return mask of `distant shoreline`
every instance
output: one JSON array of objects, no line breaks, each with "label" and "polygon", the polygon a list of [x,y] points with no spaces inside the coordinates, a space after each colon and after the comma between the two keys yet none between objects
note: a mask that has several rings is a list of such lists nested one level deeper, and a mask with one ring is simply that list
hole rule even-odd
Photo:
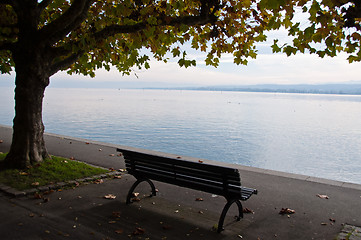
[{"label": "distant shoreline", "polygon": [[[158,83],[153,85],[149,83],[143,86],[144,82],[142,83],[133,82],[131,84],[120,81],[118,82],[105,82],[101,85],[89,82],[89,83],[84,82],[80,83],[74,82],[71,84],[51,84],[48,88],[60,88],[77,89],[81,88],[90,89],[118,89],[163,90],[180,90],[203,91],[227,91],[240,92],[273,93],[285,93],[308,94],[324,94],[347,95],[361,95],[361,83],[357,82],[358,83],[319,84],[315,85],[309,84],[291,84],[287,85],[277,84],[244,85],[224,86],[171,86],[164,84],[164,86]],[[0,87],[9,87],[14,88],[14,85],[2,84],[0,83]]]},{"label": "distant shoreline", "polygon": [[288,93],[311,94],[325,94],[348,95],[361,95],[361,84],[333,84],[311,85],[304,84],[296,85],[286,85],[268,84],[263,85],[258,85],[236,86],[216,86],[194,87],[187,87],[165,88],[142,88],[145,89],[172,90],[183,90],[206,91],[222,91],[245,92],[252,92],[275,93]]}]

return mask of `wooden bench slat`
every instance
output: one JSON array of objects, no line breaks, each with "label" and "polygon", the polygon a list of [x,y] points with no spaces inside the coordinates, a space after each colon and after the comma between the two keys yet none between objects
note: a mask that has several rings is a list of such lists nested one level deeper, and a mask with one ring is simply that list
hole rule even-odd
[{"label": "wooden bench slat", "polygon": [[236,169],[227,167],[208,164],[195,162],[190,161],[181,159],[175,159],[167,157],[147,154],[132,151],[119,149],[123,154],[126,158],[132,159],[136,159],[144,162],[147,161],[153,162],[155,161],[159,164],[163,164],[161,163],[167,164],[182,165],[182,166],[191,168],[196,169],[209,171],[214,172],[220,171],[224,173],[231,174],[239,171]]},{"label": "wooden bench slat", "polygon": [[209,179],[199,178],[193,175],[176,174],[173,172],[165,171],[139,166],[138,165],[136,171],[132,171],[131,168],[129,173],[134,174],[138,174],[136,173],[142,174],[146,174],[149,179],[156,180],[158,175],[162,175],[162,177],[167,176],[169,179],[169,181],[184,181],[182,180],[188,181],[192,181],[196,183],[194,184],[205,184],[214,186],[218,186],[222,189],[224,185],[222,181],[215,181],[211,179]]},{"label": "wooden bench slat", "polygon": [[[186,174],[190,172],[196,176],[207,178],[211,178],[215,180],[219,180],[224,181],[224,179],[226,179],[234,184],[241,184],[240,181],[240,177],[238,172],[227,173],[223,173],[218,170],[217,172],[211,171],[207,171],[199,169],[195,169],[187,167],[182,166],[178,164],[159,164],[156,162],[142,161],[137,158],[137,159],[132,160],[137,162],[137,166],[147,166],[150,168],[154,167],[156,169],[162,169],[166,171],[174,171],[178,173],[184,173]],[[127,160],[126,159],[127,168],[131,167],[131,162]],[[227,176],[226,178],[223,176]]]},{"label": "wooden bench slat", "polygon": [[203,169],[199,166],[201,164],[192,162],[192,164],[197,164],[197,168],[188,165],[190,164],[188,162],[186,167],[183,163],[176,162],[172,163],[168,163],[158,162],[154,160],[149,160],[145,161],[139,157],[135,157],[131,160],[133,161],[137,161],[137,164],[143,164],[154,165],[155,167],[166,168],[178,167],[180,172],[181,170],[185,171],[189,171],[190,170],[195,172],[197,171],[200,173],[210,174],[216,176],[218,175],[221,176],[225,174],[229,176],[229,178],[232,178],[236,180],[240,180],[239,173],[236,171],[231,171],[225,172],[221,171],[224,169],[215,169],[213,165],[203,164],[202,162],[202,166],[206,167],[208,166],[212,166],[211,170],[206,168]]},{"label": "wooden bench slat", "polygon": [[[240,185],[240,180],[236,178],[234,179],[229,179],[229,176],[225,176],[218,174],[215,175],[211,173],[207,172],[192,171],[190,170],[187,171],[183,169],[176,166],[167,168],[163,167],[157,168],[155,166],[151,165],[143,164],[138,164],[138,162],[136,168],[139,169],[148,169],[149,171],[162,172],[170,172],[174,174],[174,176],[182,175],[191,176],[195,178],[196,179],[209,179],[210,181],[219,182],[222,184],[226,182],[226,184]],[[132,168],[131,163],[126,163],[126,166],[128,171]]]}]

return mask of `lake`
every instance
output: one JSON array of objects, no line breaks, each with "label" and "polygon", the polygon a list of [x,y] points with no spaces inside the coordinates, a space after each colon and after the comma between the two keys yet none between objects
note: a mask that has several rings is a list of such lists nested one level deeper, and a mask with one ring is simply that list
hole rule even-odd
[{"label": "lake", "polygon": [[[256,167],[361,184],[361,96],[343,95],[332,95],[263,93],[169,90],[80,89],[71,89],[49,88],[46,92],[44,102],[43,119],[47,132],[111,143],[167,152],[175,154],[208,159]],[[13,89],[0,87],[0,124],[12,125],[14,103],[13,98]]]}]

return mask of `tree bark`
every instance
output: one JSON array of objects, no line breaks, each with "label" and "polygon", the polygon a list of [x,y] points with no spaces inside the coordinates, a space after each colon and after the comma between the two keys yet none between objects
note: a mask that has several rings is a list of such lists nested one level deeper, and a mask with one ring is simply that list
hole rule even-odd
[{"label": "tree bark", "polygon": [[18,58],[14,57],[16,65],[15,96],[15,116],[13,122],[13,136],[10,150],[5,160],[5,166],[13,168],[25,168],[36,164],[42,161],[49,156],[46,149],[43,135],[44,133],[44,125],[42,119],[42,106],[45,89],[49,83],[49,78],[44,70],[46,68],[40,51],[33,51],[27,55],[24,51]]}]

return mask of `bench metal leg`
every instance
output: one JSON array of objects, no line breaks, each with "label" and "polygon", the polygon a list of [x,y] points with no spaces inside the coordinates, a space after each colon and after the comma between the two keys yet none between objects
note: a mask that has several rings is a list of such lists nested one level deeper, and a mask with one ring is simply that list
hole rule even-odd
[{"label": "bench metal leg", "polygon": [[241,202],[237,199],[229,199],[231,200],[227,200],[227,202],[224,208],[223,209],[221,216],[219,220],[217,232],[219,233],[224,230],[223,226],[226,215],[229,209],[233,203],[236,203],[238,207],[239,215],[237,218],[237,221],[240,221],[241,218],[243,218],[243,208]]},{"label": "bench metal leg", "polygon": [[144,181],[148,182],[151,187],[152,191],[151,197],[152,196],[156,196],[156,191],[155,186],[151,180],[149,179],[137,179],[137,181],[133,184],[128,193],[126,201],[126,204],[132,203],[132,200],[131,202],[132,195],[135,189],[140,183]]}]

